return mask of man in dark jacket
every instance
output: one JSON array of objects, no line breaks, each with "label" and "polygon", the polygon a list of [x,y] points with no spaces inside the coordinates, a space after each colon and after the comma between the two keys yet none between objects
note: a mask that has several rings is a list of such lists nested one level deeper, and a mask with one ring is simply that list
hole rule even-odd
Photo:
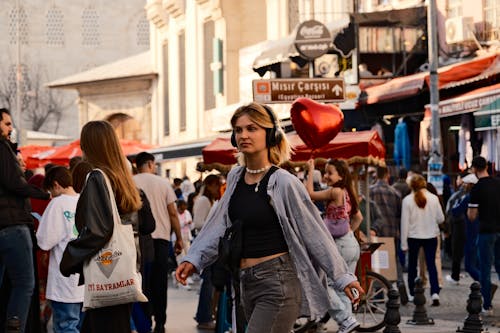
[{"label": "man in dark jacket", "polygon": [[10,142],[10,137],[13,127],[9,110],[1,108],[0,113],[0,285],[4,274],[9,275],[11,282],[11,292],[7,307],[7,327],[5,332],[11,333],[24,331],[34,286],[34,269],[32,253],[33,246],[30,234],[30,229],[33,224],[33,219],[30,213],[29,197],[41,199],[48,199],[50,195],[27,183],[24,177],[15,153]]}]

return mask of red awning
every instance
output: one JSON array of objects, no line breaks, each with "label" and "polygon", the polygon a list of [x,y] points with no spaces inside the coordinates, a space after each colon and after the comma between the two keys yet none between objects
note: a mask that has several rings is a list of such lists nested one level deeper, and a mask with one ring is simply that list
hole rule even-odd
[{"label": "red awning", "polygon": [[[313,152],[304,143],[296,133],[288,133],[287,137],[294,150],[291,160],[293,162],[304,162],[311,158],[334,158],[345,159],[350,164],[360,163],[377,165],[384,164],[386,150],[382,141],[376,131],[360,131],[356,132],[341,132],[327,145]],[[202,170],[220,169],[224,166],[232,165],[237,162],[235,157],[237,150],[231,144],[229,138],[217,138],[204,148],[202,152],[203,156],[203,165]]]},{"label": "red awning", "polygon": [[[425,83],[429,87],[430,76],[428,72],[424,72],[393,79],[379,85],[369,87],[365,89],[366,97],[359,100],[364,104],[371,104],[389,102],[413,96],[417,94],[424,88]],[[453,82],[466,84],[468,79],[479,77],[486,72],[491,72],[500,56],[500,52],[492,55],[480,56],[470,60],[438,68],[439,78],[438,88],[449,88],[454,87]]]},{"label": "red awning", "polygon": [[[28,169],[43,167],[45,164],[52,163],[59,165],[69,165],[69,160],[76,156],[81,156],[82,152],[80,148],[80,140],[76,140],[66,145],[55,147],[44,147],[39,149],[38,151],[32,147],[21,147],[20,149],[22,153]],[[120,142],[123,152],[126,156],[136,154],[140,152],[154,148],[156,146],[141,143],[137,141],[129,140],[120,140]]]}]

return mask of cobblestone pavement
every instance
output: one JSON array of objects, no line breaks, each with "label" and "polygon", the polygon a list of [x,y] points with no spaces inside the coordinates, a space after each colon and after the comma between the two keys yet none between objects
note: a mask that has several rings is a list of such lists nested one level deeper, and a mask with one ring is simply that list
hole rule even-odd
[{"label": "cobblestone pavement", "polygon": [[[399,327],[402,333],[436,333],[455,332],[458,327],[462,327],[464,319],[467,315],[466,306],[468,297],[470,292],[469,288],[473,281],[467,275],[461,280],[459,285],[452,285],[446,281],[443,281],[443,287],[440,294],[440,301],[441,305],[437,307],[430,306],[431,302],[428,287],[426,290],[427,306],[426,306],[428,317],[433,318],[436,325],[428,326],[414,326],[406,324],[407,320],[411,319],[414,309],[414,304],[409,304],[400,308],[401,320]],[[196,323],[193,318],[195,313],[198,299],[197,290],[199,286],[194,284],[192,290],[188,290],[181,288],[169,287],[167,328],[167,332],[172,333],[207,333],[211,331],[196,330]],[[493,333],[500,333],[500,297],[498,293],[492,302],[495,310],[493,316],[483,318],[484,328]],[[337,332],[337,326],[331,319],[326,326],[327,330],[321,332],[332,333]],[[498,283],[497,274],[492,271],[492,282]],[[449,270],[443,270],[443,277],[450,273]]]}]

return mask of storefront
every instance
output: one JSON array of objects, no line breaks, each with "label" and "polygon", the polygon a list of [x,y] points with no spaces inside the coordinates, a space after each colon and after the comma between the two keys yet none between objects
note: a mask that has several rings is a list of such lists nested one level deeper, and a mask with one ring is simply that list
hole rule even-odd
[{"label": "storefront", "polygon": [[499,167],[499,158],[500,152],[498,138],[498,130],[500,126],[500,84],[498,83],[477,89],[453,98],[440,102],[439,107],[439,112],[441,120],[441,128],[447,131],[442,133],[445,164],[448,164],[448,169],[452,172],[456,172],[467,169],[471,164],[472,158],[477,155],[483,156],[490,162],[494,164],[497,171]]}]

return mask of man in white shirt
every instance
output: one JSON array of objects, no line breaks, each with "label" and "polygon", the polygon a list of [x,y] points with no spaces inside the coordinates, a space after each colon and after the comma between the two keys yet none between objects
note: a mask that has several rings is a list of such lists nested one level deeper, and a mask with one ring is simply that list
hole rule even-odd
[{"label": "man in white shirt", "polygon": [[168,264],[169,252],[171,244],[170,239],[171,232],[175,231],[176,239],[174,249],[176,255],[180,253],[183,247],[181,231],[175,202],[177,198],[169,181],[155,174],[156,169],[154,156],[146,152],[141,152],[136,157],[136,165],[139,173],[133,177],[137,186],[144,191],[150,203],[152,212],[156,223],[156,229],[151,235],[154,242],[155,257],[152,269],[151,292],[152,290],[151,302],[153,306],[153,314],[155,321],[154,333],[161,333],[165,332],[167,300],[168,276],[169,269]]},{"label": "man in white shirt", "polygon": [[65,167],[57,166],[49,170],[44,180],[43,187],[50,192],[53,198],[42,215],[36,235],[38,246],[42,249],[50,252],[46,292],[46,298],[51,301],[53,312],[53,328],[55,333],[75,333],[79,332],[81,320],[81,310],[84,293],[84,285],[78,286],[79,275],[75,274],[65,278],[58,269],[63,253],[68,242],[78,237],[78,233],[75,224],[75,212],[79,196],[73,189],[71,175]]}]

